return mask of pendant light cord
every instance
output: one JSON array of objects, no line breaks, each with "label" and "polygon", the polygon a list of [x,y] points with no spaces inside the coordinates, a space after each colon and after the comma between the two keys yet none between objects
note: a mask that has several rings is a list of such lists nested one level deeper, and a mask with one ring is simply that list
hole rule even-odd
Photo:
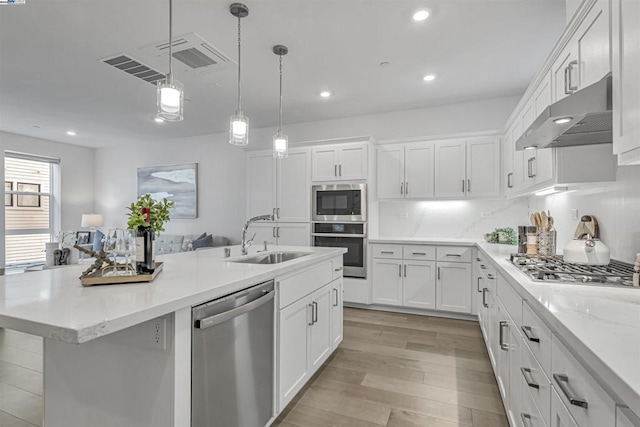
[{"label": "pendant light cord", "polygon": [[169,0],[169,76],[171,81],[167,83],[173,83],[172,64],[172,0]]},{"label": "pendant light cord", "polygon": [[282,84],[282,55],[280,55],[279,58],[279,62],[280,82],[280,99],[279,120],[279,131],[281,134],[282,128],[282,122],[283,108],[282,103],[283,105],[282,99],[283,101]]},{"label": "pendant light cord", "polygon": [[238,16],[238,111],[242,111],[241,104],[241,18],[242,17]]}]

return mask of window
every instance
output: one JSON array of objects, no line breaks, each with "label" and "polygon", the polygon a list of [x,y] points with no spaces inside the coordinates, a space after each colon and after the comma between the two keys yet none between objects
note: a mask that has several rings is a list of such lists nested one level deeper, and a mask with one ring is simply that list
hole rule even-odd
[{"label": "window", "polygon": [[21,153],[5,152],[5,263],[7,267],[14,267],[44,262],[45,258],[45,243],[50,242],[57,231],[56,223],[59,217],[59,210],[53,190],[58,170],[58,159],[47,158]]},{"label": "window", "polygon": [[13,194],[12,194],[7,193],[13,191],[13,183],[11,182],[6,182],[5,180],[5,202],[4,206],[12,206],[13,204]]}]

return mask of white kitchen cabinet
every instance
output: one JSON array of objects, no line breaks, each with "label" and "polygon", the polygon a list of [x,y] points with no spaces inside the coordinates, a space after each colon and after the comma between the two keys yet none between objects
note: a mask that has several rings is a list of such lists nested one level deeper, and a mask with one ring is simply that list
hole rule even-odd
[{"label": "white kitchen cabinet", "polygon": [[433,143],[425,142],[386,146],[380,146],[377,150],[377,190],[379,199],[425,199],[433,197]]},{"label": "white kitchen cabinet", "polygon": [[278,221],[289,222],[310,222],[311,196],[311,186],[309,172],[311,155],[308,149],[291,149],[287,159],[274,159],[271,152],[262,152],[250,153],[247,158],[248,208],[248,217],[269,214],[274,215]]},{"label": "white kitchen cabinet", "polygon": [[438,261],[437,266],[436,297],[436,309],[439,310],[463,313],[471,313],[471,265],[467,263],[451,262],[442,262]]},{"label": "white kitchen cabinet", "polygon": [[270,245],[303,246],[309,246],[311,239],[310,235],[311,229],[309,223],[281,223],[265,222],[252,223],[247,233],[247,239],[251,239],[255,235],[253,238],[253,245],[262,247],[265,241]]},{"label": "white kitchen cabinet", "polygon": [[612,0],[612,61],[613,83],[613,152],[618,155],[618,165],[625,165],[640,164],[640,79],[636,76],[640,76],[640,12],[640,2],[636,0]]},{"label": "white kitchen cabinet", "polygon": [[465,140],[452,140],[436,142],[434,151],[435,165],[434,192],[436,198],[448,198],[489,197],[500,195],[500,174],[501,166],[500,141],[498,137],[478,137]]},{"label": "white kitchen cabinet", "polygon": [[432,261],[421,261],[405,260],[403,263],[403,279],[402,296],[403,306],[409,307],[429,309],[436,309],[436,304],[435,298],[436,294],[436,263]]},{"label": "white kitchen cabinet", "polygon": [[466,194],[466,141],[461,139],[453,139],[445,141],[439,141],[435,143],[434,151],[435,165],[434,167],[435,175],[434,181],[436,198],[464,198]]},{"label": "white kitchen cabinet", "polygon": [[311,311],[311,301],[310,296],[297,301],[280,311],[278,316],[279,334],[278,346],[279,358],[279,367],[278,372],[279,382],[279,409],[283,410],[286,405],[304,385],[311,376],[309,362],[309,348],[310,324],[312,320]]},{"label": "white kitchen cabinet", "polygon": [[373,303],[389,305],[401,306],[403,302],[402,295],[402,261],[390,259],[374,259],[372,267],[372,291]]},{"label": "white kitchen cabinet", "polygon": [[577,46],[574,41],[570,41],[561,52],[551,67],[552,79],[552,101],[556,102],[564,98],[578,89],[578,79]]},{"label": "white kitchen cabinet", "polygon": [[316,371],[329,356],[333,347],[332,344],[332,338],[331,321],[333,316],[332,311],[332,301],[333,287],[331,283],[311,294],[312,316],[310,327],[310,359],[311,371]]},{"label": "white kitchen cabinet", "polygon": [[583,88],[600,80],[611,71],[610,40],[610,9],[609,0],[598,0],[590,10],[573,37],[577,42],[578,62],[579,65],[578,72],[579,79],[578,84],[579,89]]},{"label": "white kitchen cabinet", "polygon": [[509,129],[505,137],[503,148],[504,181],[505,195],[509,196],[520,191],[523,186],[524,182],[523,164],[524,152],[515,149],[515,143],[522,130],[522,119],[518,118]]},{"label": "white kitchen cabinet", "polygon": [[331,349],[336,349],[343,339],[343,278],[340,277],[332,282],[331,321]]},{"label": "white kitchen cabinet", "polygon": [[503,400],[505,403],[505,407],[509,407],[510,401],[510,377],[509,342],[510,338],[509,331],[513,326],[510,322],[504,307],[498,297],[497,306],[497,320],[494,326],[496,333],[493,338],[497,341],[495,348],[496,360],[496,375]]},{"label": "white kitchen cabinet", "polygon": [[331,181],[344,181],[363,180],[367,179],[368,163],[368,143],[350,143],[341,145],[331,145],[314,147],[312,150],[312,181],[316,182]]},{"label": "white kitchen cabinet", "polygon": [[571,415],[555,390],[552,390],[551,397],[551,427],[582,427],[577,424]]}]

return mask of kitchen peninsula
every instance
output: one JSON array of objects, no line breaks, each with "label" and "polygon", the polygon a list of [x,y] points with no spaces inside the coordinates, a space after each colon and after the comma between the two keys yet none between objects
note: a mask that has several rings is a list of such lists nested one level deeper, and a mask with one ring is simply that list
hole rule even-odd
[{"label": "kitchen peninsula", "polygon": [[[309,286],[311,282],[333,289],[342,283],[342,255],[345,249],[308,247],[277,247],[278,251],[303,252],[307,255],[285,262],[267,265],[233,262],[242,259],[239,248],[233,247],[230,259],[223,259],[223,248],[164,256],[165,267],[153,283],[82,287],[78,278],[85,265],[0,277],[0,326],[44,337],[44,423],[47,427],[62,426],[190,426],[192,307],[205,302],[275,279],[275,317],[277,326],[278,310],[287,304],[278,298],[284,297],[294,300],[316,290]],[[341,342],[341,303],[339,311],[334,330],[338,332],[338,337],[321,356],[318,367]],[[256,255],[258,248],[250,248],[249,256]],[[276,379],[280,354],[276,355]],[[281,338],[276,325],[275,340]],[[313,274],[315,280],[308,280],[309,273]]]}]

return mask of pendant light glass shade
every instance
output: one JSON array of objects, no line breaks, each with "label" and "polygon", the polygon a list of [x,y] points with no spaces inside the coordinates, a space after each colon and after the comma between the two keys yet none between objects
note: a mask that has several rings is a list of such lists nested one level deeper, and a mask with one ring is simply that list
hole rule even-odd
[{"label": "pendant light glass shade", "polygon": [[184,97],[183,84],[173,78],[172,67],[172,47],[173,43],[172,36],[172,14],[173,10],[172,5],[172,0],[169,0],[169,47],[168,51],[169,63],[169,71],[164,79],[157,82],[157,118],[166,121],[183,121],[183,115]]},{"label": "pendant light glass shade", "polygon": [[273,137],[273,154],[274,158],[288,158],[288,136],[284,134],[280,129]]},{"label": "pendant light glass shade", "polygon": [[230,7],[230,13],[238,19],[238,71],[237,104],[237,110],[235,114],[230,117],[229,136],[229,143],[238,146],[244,146],[248,145],[249,123],[249,118],[243,115],[241,104],[241,19],[248,16],[249,11],[246,5],[239,3],[233,3]]},{"label": "pendant light glass shade", "polygon": [[165,121],[179,121],[183,120],[184,93],[182,83],[174,79],[170,74],[164,79],[158,81],[157,88],[157,117],[162,119]]},{"label": "pendant light glass shade", "polygon": [[279,75],[280,79],[279,100],[279,125],[277,133],[273,136],[273,157],[277,159],[288,158],[288,138],[282,131],[283,100],[282,79],[283,74],[282,71],[282,56],[288,54],[288,47],[281,45],[273,46],[273,52],[279,56]]}]

